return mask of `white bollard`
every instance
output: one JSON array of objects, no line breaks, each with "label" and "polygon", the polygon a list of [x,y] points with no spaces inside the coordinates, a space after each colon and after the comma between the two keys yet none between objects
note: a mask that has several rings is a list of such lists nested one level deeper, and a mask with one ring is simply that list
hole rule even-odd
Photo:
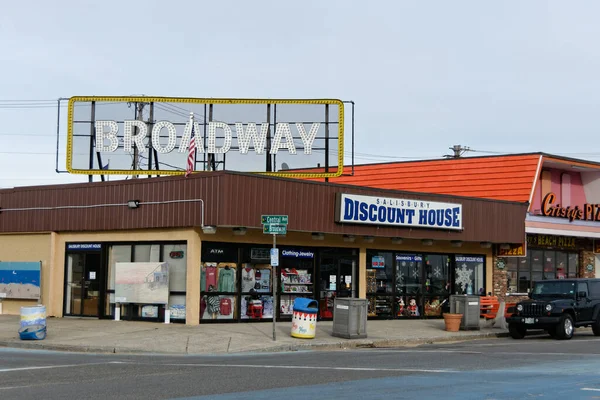
[{"label": "white bollard", "polygon": [[169,309],[165,309],[165,319],[164,323],[167,324],[171,323],[170,322],[170,311]]},{"label": "white bollard", "polygon": [[119,303],[116,303],[115,308],[115,313],[114,320],[116,321],[120,321],[120,316],[121,312],[120,305]]}]

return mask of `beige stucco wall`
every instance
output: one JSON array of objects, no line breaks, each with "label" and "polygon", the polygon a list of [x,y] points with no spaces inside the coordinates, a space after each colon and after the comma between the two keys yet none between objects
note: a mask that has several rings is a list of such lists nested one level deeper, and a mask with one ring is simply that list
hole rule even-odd
[{"label": "beige stucco wall", "polygon": [[[52,242],[53,234],[49,233],[42,233],[40,234],[4,234],[0,235],[0,261],[9,261],[32,262],[41,261],[41,304],[48,305],[49,294],[53,291],[51,287],[52,281],[51,277],[52,275]],[[3,299],[2,304],[3,314],[15,315],[19,315],[21,306],[32,306],[40,303],[36,300],[8,299]]]}]

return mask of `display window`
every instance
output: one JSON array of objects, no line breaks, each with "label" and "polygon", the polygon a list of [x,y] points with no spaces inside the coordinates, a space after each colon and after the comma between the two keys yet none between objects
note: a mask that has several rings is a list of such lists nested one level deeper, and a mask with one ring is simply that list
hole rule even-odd
[{"label": "display window", "polygon": [[413,253],[402,253],[368,250],[367,255],[366,287],[368,304],[368,317],[373,318],[414,318],[441,317],[443,304],[451,294],[461,294],[473,291],[475,295],[484,292],[485,257],[478,255],[460,255]]},{"label": "display window", "polygon": [[506,259],[507,281],[507,290],[509,294],[521,295],[529,293],[536,282],[548,279],[557,279],[578,278],[579,257],[578,253],[557,250],[537,249],[528,249],[528,254],[524,257],[510,257]]},{"label": "display window", "polygon": [[201,267],[201,300],[200,311],[201,319],[206,320],[232,320],[237,318],[236,305],[236,296],[237,264],[230,262],[205,262]]},{"label": "display window", "polygon": [[454,294],[472,294],[485,295],[485,286],[483,278],[484,274],[484,256],[455,255],[454,287]]},{"label": "display window", "polygon": [[314,298],[314,282],[315,252],[311,250],[301,249],[293,249],[283,248],[280,254],[279,281],[278,289],[279,293],[279,318],[292,318],[294,302],[296,298]]},{"label": "display window", "polygon": [[115,282],[119,263],[165,263],[168,271],[168,304],[129,303],[125,302],[120,303],[121,313],[121,318],[125,320],[132,319],[142,319],[160,321],[164,321],[164,312],[167,307],[170,312],[170,321],[175,322],[185,322],[187,261],[187,246],[184,242],[111,244],[107,246],[107,267],[106,292],[104,312],[104,316],[113,317],[116,303],[115,291],[116,287]]},{"label": "display window", "polygon": [[367,286],[368,317],[392,318],[394,315],[394,276],[395,264],[392,252],[383,252],[367,251],[367,258],[366,282]]}]

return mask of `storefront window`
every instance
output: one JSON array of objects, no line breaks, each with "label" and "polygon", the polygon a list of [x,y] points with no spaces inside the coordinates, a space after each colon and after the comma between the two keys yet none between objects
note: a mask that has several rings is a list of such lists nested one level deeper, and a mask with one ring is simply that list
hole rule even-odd
[{"label": "storefront window", "polygon": [[313,298],[314,283],[315,251],[304,249],[295,249],[283,248],[280,253],[279,282],[278,288],[280,293],[279,306],[279,317],[291,317],[293,313],[293,306],[295,298]]},{"label": "storefront window", "polygon": [[270,247],[258,247],[245,248],[244,251],[241,268],[241,286],[240,319],[264,319],[273,318],[274,314],[274,308],[272,280],[274,275],[270,263]]},{"label": "storefront window", "polygon": [[480,295],[485,294],[484,275],[484,256],[472,256],[458,255],[455,257],[456,265],[455,269],[454,290],[454,294],[469,294]]},{"label": "storefront window", "polygon": [[543,275],[544,264],[544,260],[543,251],[539,250],[531,250],[531,287],[538,281],[545,279]]},{"label": "storefront window", "polygon": [[391,318],[394,314],[394,299],[392,295],[394,291],[394,280],[395,264],[392,252],[383,252],[367,251],[367,269],[366,273],[367,287],[368,311],[368,316],[377,317],[384,317]]},{"label": "storefront window", "polygon": [[568,256],[568,278],[576,278],[578,273],[579,262],[578,258],[578,254],[574,253],[570,253]]},{"label": "storefront window", "polygon": [[236,248],[232,245],[217,243],[203,243],[202,254],[200,289],[201,293],[200,316],[201,320],[230,320],[238,318],[237,306],[238,280],[238,253]]},{"label": "storefront window", "polygon": [[396,257],[396,316],[401,317],[421,317],[421,296],[423,283],[422,279],[423,259],[422,255],[412,254],[397,254]]},{"label": "storefront window", "polygon": [[507,273],[507,287],[508,293],[522,294],[530,291],[535,282],[548,279],[554,279],[577,278],[578,262],[578,254],[569,252],[550,250],[529,250],[527,257],[508,258],[506,267]]}]

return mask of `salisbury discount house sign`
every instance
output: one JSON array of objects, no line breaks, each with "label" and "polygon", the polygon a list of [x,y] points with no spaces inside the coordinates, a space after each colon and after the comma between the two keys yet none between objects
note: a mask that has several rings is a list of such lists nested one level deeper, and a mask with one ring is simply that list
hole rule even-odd
[{"label": "salisbury discount house sign", "polygon": [[455,230],[462,230],[462,205],[458,204],[395,198],[366,196],[338,193],[336,204],[336,222],[345,223],[427,228]]}]

